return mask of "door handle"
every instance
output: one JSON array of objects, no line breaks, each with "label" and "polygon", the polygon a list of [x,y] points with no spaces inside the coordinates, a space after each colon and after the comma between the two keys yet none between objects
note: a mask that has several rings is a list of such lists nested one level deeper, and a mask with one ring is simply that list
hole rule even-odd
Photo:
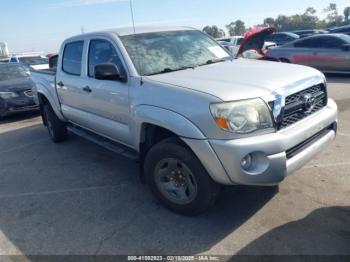
[{"label": "door handle", "polygon": [[64,87],[64,85],[62,81],[61,81],[56,84],[60,87]]},{"label": "door handle", "polygon": [[91,93],[92,91],[90,87],[88,86],[86,86],[82,88],[84,92]]}]

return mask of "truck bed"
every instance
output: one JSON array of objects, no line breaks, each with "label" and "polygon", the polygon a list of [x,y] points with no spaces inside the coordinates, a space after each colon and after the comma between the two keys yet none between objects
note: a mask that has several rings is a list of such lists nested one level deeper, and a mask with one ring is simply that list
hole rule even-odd
[{"label": "truck bed", "polygon": [[45,69],[41,70],[31,70],[30,73],[30,79],[36,84],[33,88],[34,102],[39,103],[38,97],[37,94],[37,90],[39,89],[43,90],[45,94],[49,97],[54,98],[56,101],[56,92],[55,87],[56,83],[56,69]]}]

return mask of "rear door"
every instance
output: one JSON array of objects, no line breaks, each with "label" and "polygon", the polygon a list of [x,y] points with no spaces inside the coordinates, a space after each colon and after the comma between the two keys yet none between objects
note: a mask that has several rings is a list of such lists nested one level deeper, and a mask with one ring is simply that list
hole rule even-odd
[{"label": "rear door", "polygon": [[86,93],[82,90],[83,82],[82,74],[83,56],[85,45],[85,40],[79,40],[77,41],[68,42],[63,46],[62,59],[59,63],[56,78],[56,82],[57,94],[61,104],[62,113],[67,119],[79,125],[84,126],[88,126],[88,118],[84,112],[84,105]]},{"label": "rear door", "polygon": [[318,44],[318,40],[314,38],[305,38],[307,39],[302,39],[297,41],[293,44],[295,48],[291,48],[291,59],[293,63],[309,66],[317,68],[318,66],[317,62],[316,61],[316,54],[315,49]]},{"label": "rear door", "polygon": [[102,38],[91,39],[89,42],[88,53],[88,61],[87,76],[89,84],[90,92],[87,94],[84,107],[84,111],[90,114],[92,121],[90,123],[89,128],[100,134],[122,143],[129,145],[130,143],[129,120],[129,87],[127,82],[112,80],[99,80],[94,78],[94,70],[96,65],[106,63],[112,63],[116,65],[121,73],[127,79],[126,67],[124,62],[123,62],[117,46],[115,45],[113,40]]},{"label": "rear door", "polygon": [[350,71],[350,52],[342,49],[342,46],[347,42],[342,39],[336,36],[327,35],[329,36],[324,36],[318,37],[319,41],[318,47],[315,51],[316,55],[317,66],[320,70],[329,71]]}]

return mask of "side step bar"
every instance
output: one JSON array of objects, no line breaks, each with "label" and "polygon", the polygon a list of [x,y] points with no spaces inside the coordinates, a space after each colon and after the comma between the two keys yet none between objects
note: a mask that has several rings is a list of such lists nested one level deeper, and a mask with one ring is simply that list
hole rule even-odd
[{"label": "side step bar", "polygon": [[117,154],[125,157],[131,160],[139,162],[139,156],[137,152],[132,150],[125,146],[106,138],[100,136],[94,133],[79,127],[73,125],[69,125],[67,128],[69,131],[94,143],[105,148],[106,149],[111,151]]}]

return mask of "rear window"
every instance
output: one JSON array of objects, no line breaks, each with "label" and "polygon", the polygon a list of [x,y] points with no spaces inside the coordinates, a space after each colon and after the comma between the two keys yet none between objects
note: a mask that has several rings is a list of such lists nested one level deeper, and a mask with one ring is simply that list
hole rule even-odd
[{"label": "rear window", "polygon": [[81,74],[82,62],[82,57],[83,51],[84,41],[76,41],[78,42],[74,42],[66,44],[64,51],[62,65],[62,70],[67,73],[70,74],[75,75],[79,75]]}]

